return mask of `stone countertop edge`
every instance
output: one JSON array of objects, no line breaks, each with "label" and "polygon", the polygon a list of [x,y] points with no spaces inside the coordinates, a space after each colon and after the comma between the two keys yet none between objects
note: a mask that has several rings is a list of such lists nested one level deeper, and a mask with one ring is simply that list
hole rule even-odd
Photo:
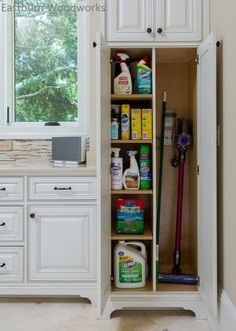
[{"label": "stone countertop edge", "polygon": [[22,166],[16,165],[10,165],[10,166],[6,164],[7,165],[0,165],[0,176],[4,176],[8,175],[10,176],[25,175],[35,175],[39,176],[48,175],[66,175],[71,176],[71,175],[83,177],[96,177],[97,173],[97,170],[95,166],[89,166],[67,167],[57,167],[50,165],[31,165],[27,166],[27,165]]}]

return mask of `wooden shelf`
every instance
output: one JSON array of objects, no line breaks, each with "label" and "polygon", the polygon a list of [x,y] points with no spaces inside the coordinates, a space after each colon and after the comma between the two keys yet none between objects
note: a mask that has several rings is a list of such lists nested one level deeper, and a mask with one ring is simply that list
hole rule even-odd
[{"label": "wooden shelf", "polygon": [[152,232],[151,229],[145,229],[144,233],[142,234],[117,234],[115,231],[115,229],[113,229],[111,239],[114,240],[152,240],[153,238]]},{"label": "wooden shelf", "polygon": [[112,94],[111,96],[111,100],[114,101],[122,101],[126,100],[135,101],[151,101],[152,99],[152,94],[122,94],[118,95]]},{"label": "wooden shelf", "polygon": [[158,284],[157,287],[157,292],[197,292],[198,290],[198,286],[196,285],[189,285],[171,284]]},{"label": "wooden shelf", "polygon": [[125,293],[130,292],[128,293],[133,292],[153,292],[153,288],[152,279],[149,277],[147,280],[146,285],[145,287],[139,288],[117,288],[114,286],[114,282],[112,285],[112,292],[121,292]]},{"label": "wooden shelf", "polygon": [[111,144],[151,144],[154,142],[151,140],[113,140],[112,139]]},{"label": "wooden shelf", "polygon": [[112,190],[111,193],[113,195],[152,195],[153,193],[153,191],[151,190]]}]

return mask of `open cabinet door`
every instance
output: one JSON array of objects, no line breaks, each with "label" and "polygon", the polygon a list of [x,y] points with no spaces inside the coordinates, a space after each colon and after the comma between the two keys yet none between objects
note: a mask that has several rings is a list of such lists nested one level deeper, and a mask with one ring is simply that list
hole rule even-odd
[{"label": "open cabinet door", "polygon": [[199,248],[199,265],[200,287],[202,297],[208,306],[209,312],[215,316],[217,315],[217,137],[216,133],[217,125],[217,107],[216,64],[216,41],[214,35],[210,35],[200,46],[198,50],[199,63],[198,66],[198,163],[199,167],[198,186],[198,204]]},{"label": "open cabinet door", "polygon": [[110,81],[111,77],[110,70],[110,51],[102,35],[98,34],[97,37],[97,67],[97,84],[96,88],[97,98],[97,160],[98,171],[97,173],[98,179],[98,237],[99,239],[98,244],[99,256],[97,261],[98,265],[98,304],[100,318],[102,314],[110,292],[111,262],[111,243],[110,239],[111,233],[111,205],[110,182],[110,123],[111,103],[110,105],[111,86]]}]

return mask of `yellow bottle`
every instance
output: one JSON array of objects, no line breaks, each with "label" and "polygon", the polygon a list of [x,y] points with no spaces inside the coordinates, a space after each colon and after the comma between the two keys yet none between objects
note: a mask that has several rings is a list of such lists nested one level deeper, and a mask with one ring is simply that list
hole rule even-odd
[{"label": "yellow bottle", "polygon": [[142,109],[142,139],[145,140],[152,140],[152,109]]},{"label": "yellow bottle", "polygon": [[130,138],[130,105],[126,104],[123,104],[121,108],[121,139],[124,140],[129,140]]},{"label": "yellow bottle", "polygon": [[142,135],[141,130],[142,132],[141,125],[141,109],[132,109],[131,112],[131,130],[132,140],[140,140]]}]

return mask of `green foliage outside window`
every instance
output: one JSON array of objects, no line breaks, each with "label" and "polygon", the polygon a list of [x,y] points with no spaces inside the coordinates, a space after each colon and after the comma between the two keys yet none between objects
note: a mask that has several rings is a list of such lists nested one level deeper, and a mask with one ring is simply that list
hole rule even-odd
[{"label": "green foliage outside window", "polygon": [[[15,65],[15,118],[16,122],[45,122],[49,121],[68,122],[73,122],[77,120],[78,114],[77,108],[78,98],[77,67],[77,13],[72,11],[56,11],[48,9],[50,5],[67,5],[73,2],[69,0],[29,0],[28,4],[42,6],[41,10],[29,11],[15,11],[15,47],[14,51]],[[19,5],[27,1],[15,1],[15,5]]]}]

